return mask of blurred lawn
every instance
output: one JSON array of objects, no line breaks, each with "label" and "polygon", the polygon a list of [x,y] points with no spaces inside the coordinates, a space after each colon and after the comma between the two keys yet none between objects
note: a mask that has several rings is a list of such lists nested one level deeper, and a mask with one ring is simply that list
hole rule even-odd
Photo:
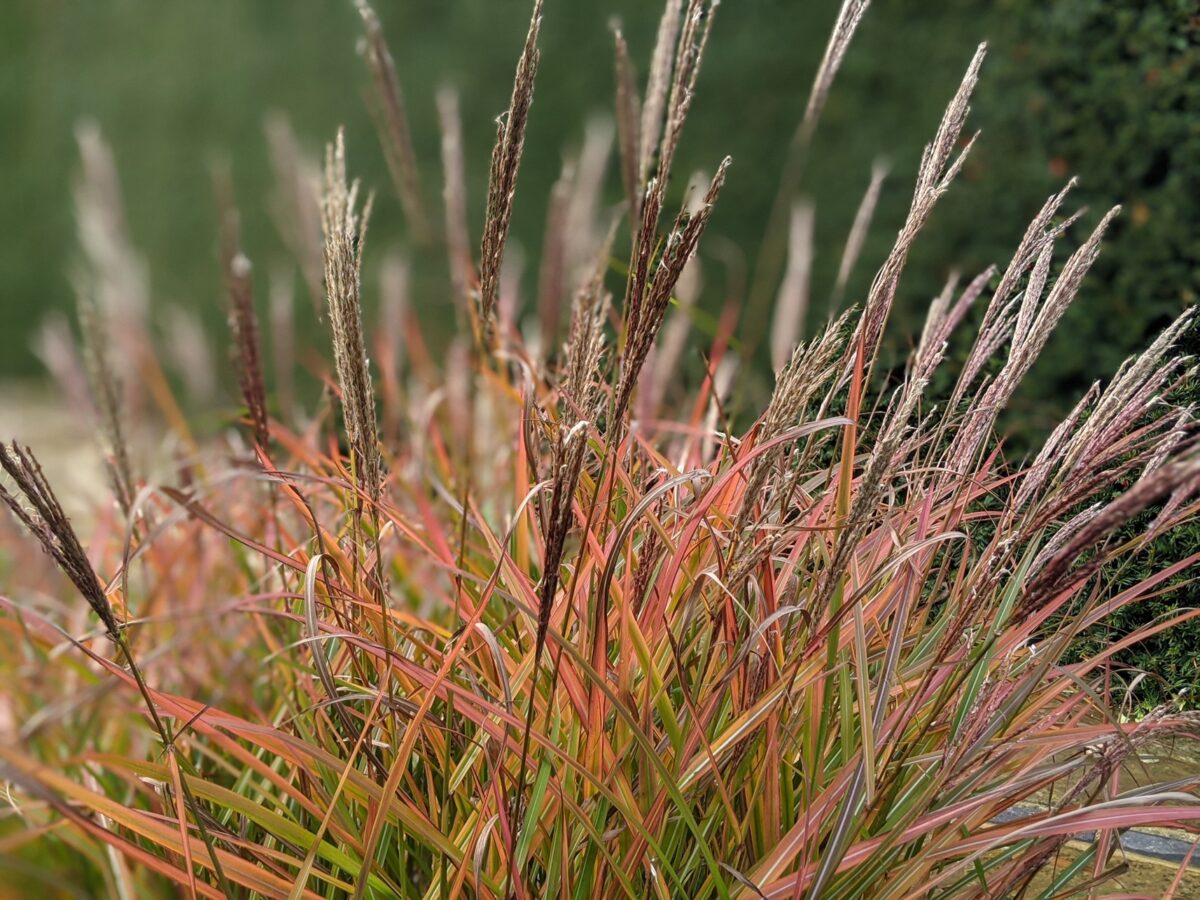
[{"label": "blurred lawn", "polygon": [[[8,215],[0,253],[0,377],[37,372],[29,334],[48,309],[71,309],[70,268],[75,250],[69,186],[77,159],[72,130],[82,116],[97,120],[118,156],[134,240],[150,261],[155,302],[190,305],[218,328],[225,317],[214,249],[215,220],[208,166],[218,157],[231,160],[251,256],[260,280],[284,254],[266,213],[270,182],[262,121],[270,109],[286,112],[308,149],[316,151],[345,123],[352,169],[381,192],[369,254],[405,240],[402,222],[363,100],[364,70],[355,50],[360,25],[350,0],[207,0],[203,3],[159,3],[148,0],[6,0],[0,20],[0,206]],[[1196,241],[1173,246],[1147,230],[1141,246],[1131,232],[1159,212],[1141,196],[1147,175],[1127,161],[1146,134],[1136,116],[1154,105],[1147,67],[1157,65],[1155,35],[1186,26],[1188,0],[1143,4],[1074,0],[1045,4],[1022,0],[875,0],[834,89],[802,187],[818,209],[813,314],[822,316],[839,254],[874,157],[887,156],[893,169],[849,299],[857,300],[903,219],[919,155],[978,40],[992,42],[972,124],[985,130],[966,170],[919,243],[898,298],[897,333],[906,334],[952,267],[971,274],[991,262],[1004,264],[1031,214],[1070,171],[1084,176],[1080,199],[1098,207],[1131,200],[1136,211],[1114,230],[1115,260],[1130,245],[1141,255],[1092,281],[1049,355],[1047,380],[1016,399],[1020,427],[1041,428],[1092,379],[1145,340],[1144,290],[1173,309],[1184,302],[1142,276],[1185,262]],[[709,234],[729,238],[751,258],[758,247],[788,141],[802,111],[839,0],[733,0],[722,5],[677,171],[712,167],[727,152],[735,163]],[[495,117],[506,106],[514,61],[526,24],[530,0],[377,0],[409,104],[428,206],[438,210],[440,183],[434,90],[448,80],[462,91],[472,224],[478,229]],[[542,62],[515,214],[514,238],[526,251],[526,297],[533,287],[546,198],[560,169],[562,148],[580,139],[587,115],[612,109],[611,18],[620,17],[643,77],[661,4],[658,0],[547,0]],[[416,259],[416,302],[426,321],[435,325],[448,307],[441,256]],[[1082,84],[1097,108],[1119,110],[1127,135],[1071,97]],[[1059,85],[1047,80],[1070,52],[1076,69]],[[711,265],[707,303],[719,302],[721,277]],[[1110,20],[1143,16],[1129,39]],[[609,196],[620,197],[614,168]],[[1101,32],[1074,35],[1091,22]]]},{"label": "blurred lawn", "polygon": [[[261,121],[268,110],[286,111],[305,143],[314,151],[345,123],[353,168],[385,194],[371,236],[375,247],[403,239],[403,229],[362,96],[364,74],[355,50],[359,24],[350,0],[227,0],[164,4],[141,0],[9,0],[0,16],[0,118],[0,206],[10,212],[6,238],[0,245],[0,299],[8,326],[0,334],[0,374],[28,373],[38,365],[27,350],[29,331],[48,308],[71,308],[69,269],[75,249],[69,187],[77,158],[71,130],[80,116],[95,118],[114,147],[125,190],[133,238],[151,262],[155,300],[189,304],[217,323],[224,317],[214,254],[214,213],[207,167],[215,157],[231,159],[252,255],[262,273],[282,252],[266,213],[270,179]],[[869,16],[831,103],[808,180],[819,214],[819,284],[827,283],[875,155],[886,152],[895,167],[873,248],[880,254],[903,210],[919,153],[975,44],[990,32],[988,18],[927,4],[881,0]],[[837,5],[836,1],[747,0],[723,4],[683,153],[681,171],[714,165],[725,152],[734,155],[735,166],[714,227],[750,253],[759,241],[785,147],[802,108]],[[440,174],[433,92],[447,80],[462,90],[473,224],[480,221],[494,117],[504,108],[529,5],[528,0],[382,0],[378,3],[408,99],[419,156],[426,165],[428,204],[436,209]],[[643,77],[661,4],[649,0],[547,3],[543,59],[516,211],[515,235],[532,256],[540,242],[545,199],[559,170],[562,147],[580,138],[587,115],[611,109],[611,17],[620,16]],[[421,306],[434,317],[443,298],[421,296]],[[1012,237],[1023,224],[1020,216],[1004,217]]]}]

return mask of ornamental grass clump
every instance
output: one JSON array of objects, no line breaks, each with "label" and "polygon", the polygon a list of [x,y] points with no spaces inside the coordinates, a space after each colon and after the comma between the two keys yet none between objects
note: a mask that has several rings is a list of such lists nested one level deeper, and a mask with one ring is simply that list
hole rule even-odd
[{"label": "ornamental grass clump", "polygon": [[[1119,835],[1132,826],[1196,827],[1200,776],[1148,778],[1145,764],[1200,740],[1200,718],[1168,706],[1131,719],[1138,678],[1113,664],[1119,650],[1200,613],[1186,608],[1079,659],[1075,639],[1119,610],[1158,594],[1200,560],[1200,550],[1131,584],[1120,567],[1198,511],[1200,460],[1194,414],[1162,400],[1192,370],[1173,348],[1190,315],[1082,400],[1031,459],[1008,458],[994,435],[995,420],[1080,288],[1114,210],[1069,257],[1058,249],[1070,185],[1038,212],[1006,267],[947,281],[903,370],[881,379],[876,360],[911,247],[970,153],[969,101],[985,56],[980,47],[921,162],[907,219],[865,294],[802,342],[812,212],[791,195],[793,262],[770,289],[784,306],[773,396],[756,410],[730,407],[737,310],[706,331],[704,378],[691,387],[675,374],[695,302],[711,211],[738,168],[715,153],[711,171],[664,228],[673,165],[717,12],[714,0],[668,0],[642,92],[621,29],[616,28],[616,141],[624,209],[588,201],[611,131],[567,171],[557,221],[572,224],[530,310],[538,340],[525,342],[520,305],[505,306],[504,256],[536,75],[542,3],[537,1],[494,152],[479,259],[471,259],[458,102],[439,93],[448,267],[444,296],[425,299],[409,287],[402,255],[384,254],[382,308],[363,288],[366,218],[340,131],[327,153],[323,183],[280,118],[271,124],[284,238],[303,280],[317,280],[333,343],[320,399],[292,396],[296,333],[274,334],[264,362],[248,266],[228,201],[220,261],[229,291],[245,416],[222,436],[195,441],[156,378],[151,403],[120,404],[102,380],[99,419],[173,434],[176,466],[129,466],[105,428],[116,502],[94,511],[81,541],[27,450],[3,448],[4,500],[21,526],[0,532],[9,559],[40,542],[65,579],[31,562],[9,573],[0,605],[2,700],[3,852],[59,869],[84,893],[109,896],[877,898],[1043,896],[1108,889],[1123,872]],[[412,215],[420,199],[397,73],[374,11],[359,2],[397,197]],[[798,135],[807,143],[866,4],[847,1]],[[462,333],[438,366],[409,307],[428,301],[457,316]],[[884,177],[877,166],[850,237],[834,297],[845,290]],[[143,372],[158,373],[143,318],[107,313]],[[300,315],[271,289],[274,332]],[[972,326],[976,335],[965,357],[947,351]],[[1087,830],[1096,838],[1066,858],[1066,842]],[[1129,523],[1150,510],[1151,526],[1130,537]]]}]

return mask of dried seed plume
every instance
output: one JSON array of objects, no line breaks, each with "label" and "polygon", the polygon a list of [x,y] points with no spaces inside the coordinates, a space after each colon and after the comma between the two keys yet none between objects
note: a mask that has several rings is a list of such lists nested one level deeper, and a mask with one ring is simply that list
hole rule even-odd
[{"label": "dried seed plume", "polygon": [[16,495],[0,482],[0,498],[18,520],[23,524],[76,587],[97,616],[112,639],[119,640],[121,628],[103,587],[62,507],[45,477],[41,466],[30,450],[14,441],[9,445],[0,444],[0,466],[16,486]]},{"label": "dried seed plume", "polygon": [[489,335],[499,296],[500,274],[510,226],[514,199],[539,58],[538,41],[544,0],[535,0],[533,11],[525,43],[518,62],[509,109],[497,122],[497,140],[493,150],[480,262],[480,314],[484,336]]},{"label": "dried seed plume", "polygon": [[219,171],[215,177],[220,219],[220,263],[230,304],[229,319],[235,347],[239,386],[251,425],[255,443],[265,449],[269,440],[269,433],[266,392],[257,316],[254,306],[251,262],[242,250],[240,218],[233,196],[229,173]]},{"label": "dried seed plume", "polygon": [[367,0],[356,0],[356,5],[363,20],[365,33],[364,55],[372,77],[374,107],[380,138],[388,168],[413,234],[422,242],[429,237],[429,228],[421,198],[421,183],[404,99],[394,61],[386,42],[379,18]]},{"label": "dried seed plume", "polygon": [[361,297],[362,252],[372,201],[370,196],[360,210],[358,200],[359,182],[347,183],[344,132],[339,129],[335,142],[327,148],[322,214],[325,284],[336,366],[355,475],[359,486],[372,500],[379,497],[381,486],[381,467],[373,387],[365,345]]}]

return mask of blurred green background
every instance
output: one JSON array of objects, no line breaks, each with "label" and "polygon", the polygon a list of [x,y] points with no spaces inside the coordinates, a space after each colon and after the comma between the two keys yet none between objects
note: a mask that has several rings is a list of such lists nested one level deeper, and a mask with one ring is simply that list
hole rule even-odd
[{"label": "blurred green background", "polygon": [[[886,156],[892,167],[874,229],[848,297],[857,300],[903,219],[919,155],[978,40],[992,46],[972,120],[985,133],[961,179],[922,238],[901,289],[893,346],[902,354],[915,320],[952,267],[970,274],[990,262],[1004,263],[1033,211],[1071,173],[1081,177],[1078,201],[1094,207],[1084,227],[1112,202],[1126,205],[1096,272],[1009,416],[1019,430],[1041,431],[1091,378],[1105,374],[1200,291],[1200,135],[1198,59],[1200,6],[1196,1],[875,0],[834,89],[802,188],[816,203],[817,226],[813,316],[822,316],[840,250],[875,157]],[[74,304],[67,273],[76,250],[69,189],[77,161],[72,126],[82,117],[95,118],[114,147],[135,242],[150,261],[154,302],[188,305],[219,327],[224,307],[215,259],[215,214],[208,168],[215,158],[231,160],[250,253],[262,274],[284,254],[266,211],[270,180],[262,120],[269,110],[285,111],[308,148],[316,152],[341,123],[347,127],[352,168],[382,192],[371,248],[404,243],[404,228],[363,99],[366,72],[354,49],[361,29],[350,0],[212,0],[201,3],[155,3],[148,0],[7,0],[0,16],[0,205],[8,213],[0,245],[0,377],[37,373],[30,333],[45,312]],[[678,171],[712,167],[727,152],[736,161],[710,233],[731,239],[752,261],[777,184],[779,169],[838,6],[837,0],[739,0],[722,4]],[[530,4],[527,0],[379,0],[378,6],[406,93],[430,208],[438,209],[438,141],[433,94],[439,84],[452,82],[462,91],[472,219],[477,238],[494,118],[504,107]],[[531,292],[546,200],[565,146],[580,140],[587,115],[612,109],[611,18],[620,18],[643,76],[661,6],[657,0],[547,0],[542,63],[515,216],[514,237],[527,252],[526,291]],[[446,308],[441,261],[417,259],[417,306],[434,324]],[[621,196],[614,172],[609,196]]]},{"label": "blurred green background", "polygon": [[[886,156],[893,171],[847,299],[857,302],[903,221],[920,155],[979,40],[992,44],[970,123],[984,132],[965,170],[918,243],[901,286],[889,349],[901,360],[929,300],[953,268],[970,276],[990,263],[1005,264],[1033,212],[1073,173],[1081,178],[1075,201],[1091,207],[1075,241],[1114,203],[1125,204],[1097,267],[1004,421],[1019,449],[1045,431],[1094,378],[1110,375],[1122,359],[1200,294],[1200,0],[875,0],[835,86],[801,187],[818,212],[812,316],[823,317],[841,249],[874,159]],[[368,247],[368,267],[388,245],[407,246],[405,230],[365,104],[366,69],[355,51],[361,25],[350,0],[5,0],[0,15],[0,204],[6,215],[0,250],[0,380],[39,375],[30,337],[45,313],[74,306],[68,273],[76,254],[70,187],[78,162],[72,129],[83,116],[95,119],[113,146],[123,183],[132,238],[149,261],[155,307],[179,304],[199,312],[219,337],[226,307],[217,267],[211,163],[230,160],[257,280],[286,257],[267,211],[271,184],[263,121],[268,111],[283,111],[313,153],[345,124],[352,170],[381,192]],[[721,7],[678,164],[674,203],[689,172],[733,155],[735,164],[705,242],[726,238],[753,263],[786,152],[839,4],[836,0],[728,0]],[[462,93],[473,239],[477,240],[495,118],[505,107],[531,0],[376,0],[406,93],[429,209],[439,210],[440,173],[434,91],[448,81]],[[588,116],[611,111],[613,87],[610,21],[619,17],[643,77],[662,3],[657,0],[546,0],[542,61],[512,231],[526,255],[525,297],[532,295],[547,197],[560,170],[563,148],[579,142]],[[1200,626],[1134,654],[1162,675],[1162,693],[1196,681]],[[432,329],[449,320],[450,301],[441,252],[414,250],[414,304]],[[722,279],[713,265],[704,302],[719,304]],[[1144,611],[1147,616],[1189,598],[1177,594]],[[1158,542],[1155,552],[1178,558],[1183,549]],[[621,195],[614,167],[607,190],[614,203]]]}]

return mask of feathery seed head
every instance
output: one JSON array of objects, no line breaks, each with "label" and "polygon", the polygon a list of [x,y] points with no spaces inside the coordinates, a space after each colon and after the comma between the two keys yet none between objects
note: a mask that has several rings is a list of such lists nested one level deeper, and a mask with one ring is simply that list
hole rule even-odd
[{"label": "feathery seed head", "polygon": [[324,193],[321,212],[324,237],[325,288],[337,370],[355,474],[360,488],[372,499],[378,499],[381,488],[381,465],[373,387],[364,339],[361,295],[362,254],[372,201],[370,196],[360,210],[358,203],[359,182],[347,183],[344,132],[339,128],[335,142],[327,148]]},{"label": "feathery seed head", "polygon": [[35,538],[74,584],[114,640],[120,636],[121,628],[102,585],[81,545],[75,532],[47,480],[37,459],[27,447],[23,447],[14,440],[8,446],[0,444],[0,466],[16,486],[17,494],[12,493],[0,482],[0,499]]}]

